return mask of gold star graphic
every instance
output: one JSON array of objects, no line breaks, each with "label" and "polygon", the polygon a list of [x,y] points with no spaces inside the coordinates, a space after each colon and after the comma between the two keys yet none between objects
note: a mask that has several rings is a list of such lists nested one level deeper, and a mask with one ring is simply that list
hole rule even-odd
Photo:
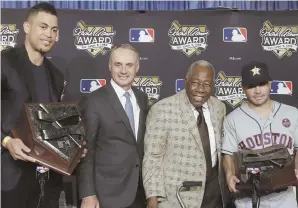
[{"label": "gold star graphic", "polygon": [[253,76],[258,75],[256,74],[260,75],[259,71],[262,69],[258,68],[255,66],[251,71],[253,72]]}]

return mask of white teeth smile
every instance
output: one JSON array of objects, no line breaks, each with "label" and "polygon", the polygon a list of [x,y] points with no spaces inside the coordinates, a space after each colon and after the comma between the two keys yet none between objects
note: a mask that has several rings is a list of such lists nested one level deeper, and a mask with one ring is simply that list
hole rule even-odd
[{"label": "white teeth smile", "polygon": [[45,45],[49,45],[51,43],[49,41],[43,40],[42,41]]},{"label": "white teeth smile", "polygon": [[199,101],[203,99],[203,97],[201,96],[194,96],[194,99]]}]

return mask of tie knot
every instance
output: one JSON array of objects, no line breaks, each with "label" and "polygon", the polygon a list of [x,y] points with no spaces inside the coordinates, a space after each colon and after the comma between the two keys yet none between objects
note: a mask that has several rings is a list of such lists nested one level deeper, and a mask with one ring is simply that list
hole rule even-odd
[{"label": "tie knot", "polygon": [[200,113],[198,114],[202,114],[203,110],[202,111],[202,106],[198,107],[195,109]]},{"label": "tie knot", "polygon": [[126,99],[130,99],[130,93],[128,92],[126,92],[125,91],[124,96]]}]

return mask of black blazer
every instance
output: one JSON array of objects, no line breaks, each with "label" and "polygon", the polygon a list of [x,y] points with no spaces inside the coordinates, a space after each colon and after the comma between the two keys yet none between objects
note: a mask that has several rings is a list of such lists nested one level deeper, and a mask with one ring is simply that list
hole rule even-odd
[{"label": "black blazer", "polygon": [[133,202],[136,196],[138,184],[142,184],[141,179],[142,162],[143,158],[144,150],[145,121],[148,108],[147,101],[147,95],[143,92],[135,88],[133,90],[140,108],[138,135],[137,141],[130,126],[128,118],[114,89],[110,83],[93,92],[88,96],[87,101],[84,102],[83,117],[86,127],[86,136],[88,144],[88,153],[85,158],[81,161],[78,171],[79,194],[81,198],[88,196],[95,195],[98,197],[101,208],[117,208],[130,206]]},{"label": "black blazer", "polygon": [[[19,48],[10,48],[1,52],[1,58],[2,62],[1,71],[1,142],[7,136],[11,136],[11,130],[17,122],[21,122],[21,116],[24,110],[24,103],[38,102],[38,100],[35,89],[39,87],[35,85],[35,80],[34,82],[32,71],[28,69],[33,66],[29,59],[25,46],[24,45]],[[24,168],[31,166],[33,166],[32,164],[14,160],[6,149],[2,147],[1,150],[1,162],[2,166],[1,170],[2,184],[2,190],[8,190],[14,188],[18,181]],[[66,84],[63,74],[46,58],[44,60],[44,64],[48,74],[51,93],[51,101],[53,102],[60,101]]]}]

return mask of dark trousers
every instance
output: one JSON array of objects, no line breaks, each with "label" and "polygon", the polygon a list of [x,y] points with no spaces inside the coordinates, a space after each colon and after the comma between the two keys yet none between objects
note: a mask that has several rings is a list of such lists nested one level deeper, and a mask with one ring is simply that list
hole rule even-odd
[{"label": "dark trousers", "polygon": [[[5,191],[1,190],[1,208],[37,208],[39,203],[40,190],[40,186],[36,177],[35,169],[31,168],[28,170],[23,171],[21,176],[15,188],[11,189],[13,190]],[[59,200],[60,194],[62,190],[62,176],[54,172],[50,172],[50,178],[45,184],[44,191],[45,189],[44,206],[40,208],[59,208]]]},{"label": "dark trousers", "polygon": [[206,182],[203,200],[201,207],[202,208],[221,208],[222,206],[222,201],[220,187],[218,179],[218,166],[216,165],[215,167],[211,169],[210,174],[208,172],[208,178],[207,176]]}]

